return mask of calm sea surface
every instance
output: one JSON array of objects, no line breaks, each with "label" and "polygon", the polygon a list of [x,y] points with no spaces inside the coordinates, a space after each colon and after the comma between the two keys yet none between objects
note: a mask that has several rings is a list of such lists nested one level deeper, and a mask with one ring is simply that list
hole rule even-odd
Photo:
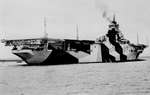
[{"label": "calm sea surface", "polygon": [[25,63],[6,62],[0,63],[0,95],[150,95],[150,59],[145,57],[146,61],[129,62],[117,63],[100,63],[82,64],[64,65],[42,66],[26,66],[22,65]]}]

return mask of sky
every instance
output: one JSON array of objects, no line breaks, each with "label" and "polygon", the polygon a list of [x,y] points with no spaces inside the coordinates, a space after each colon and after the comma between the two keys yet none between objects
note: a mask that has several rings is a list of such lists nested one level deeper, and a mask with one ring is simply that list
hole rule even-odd
[{"label": "sky", "polygon": [[[136,43],[137,41],[137,32],[139,36],[140,43],[149,44],[150,32],[150,5],[149,7],[150,1],[148,0],[0,0],[0,38],[3,39],[13,39],[34,38],[43,37],[44,35],[44,18],[45,16],[47,25],[46,30],[48,34],[48,37],[53,38],[58,38],[63,39],[65,38],[76,39],[76,25],[78,24],[79,35],[79,39],[83,39],[94,40],[98,37],[107,33],[108,26],[109,22],[102,15],[104,11],[107,13],[107,17],[112,18],[114,14],[116,15],[116,19],[120,25],[121,30],[125,37],[126,38],[130,40],[131,42]],[[1,48],[0,53],[2,53],[6,56],[12,56],[10,50],[1,44]],[[150,53],[150,49],[148,48],[147,48],[144,53],[145,54],[149,55]]]}]

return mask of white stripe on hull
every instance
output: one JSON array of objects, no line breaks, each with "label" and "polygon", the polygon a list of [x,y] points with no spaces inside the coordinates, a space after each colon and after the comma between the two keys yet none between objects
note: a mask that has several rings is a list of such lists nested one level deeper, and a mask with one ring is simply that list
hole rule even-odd
[{"label": "white stripe on hull", "polygon": [[[138,55],[138,52],[129,52],[124,54],[127,58],[127,60],[136,60]],[[120,55],[115,51],[109,53],[111,54],[111,55],[115,57],[116,61],[120,61]]]},{"label": "white stripe on hull", "polygon": [[136,60],[138,58],[136,58],[138,54],[137,52],[134,52],[127,54],[127,60]]},{"label": "white stripe on hull", "polygon": [[90,55],[91,54],[86,53],[82,51],[76,51],[78,52],[72,51],[67,51],[69,54],[79,59],[82,58],[83,58]]}]

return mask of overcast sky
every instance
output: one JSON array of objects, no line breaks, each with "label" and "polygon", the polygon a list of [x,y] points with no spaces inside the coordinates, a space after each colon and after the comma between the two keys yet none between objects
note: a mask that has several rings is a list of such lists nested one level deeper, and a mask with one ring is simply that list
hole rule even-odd
[{"label": "overcast sky", "polygon": [[[46,17],[47,21],[47,27],[46,29],[49,36],[49,37],[54,38],[69,38],[74,39],[76,38],[76,34],[75,30],[76,28],[76,24],[78,24],[79,28],[79,35],[80,39],[90,39],[94,40],[99,36],[104,34],[107,33],[107,26],[109,23],[106,19],[102,17],[103,12],[106,11],[108,17],[112,18],[112,17],[114,13],[116,14],[116,18],[120,24],[120,27],[123,33],[127,39],[128,39],[135,44],[136,40],[137,33],[139,34],[140,42],[143,43],[148,43],[148,41],[150,37],[150,5],[149,7],[150,1],[148,0],[0,0],[0,37],[3,38],[11,39],[28,38],[32,38],[41,37],[44,35],[43,32],[44,31],[43,24],[44,17]],[[147,48],[146,53],[150,52]],[[1,50],[1,52],[3,51],[5,50]]]}]

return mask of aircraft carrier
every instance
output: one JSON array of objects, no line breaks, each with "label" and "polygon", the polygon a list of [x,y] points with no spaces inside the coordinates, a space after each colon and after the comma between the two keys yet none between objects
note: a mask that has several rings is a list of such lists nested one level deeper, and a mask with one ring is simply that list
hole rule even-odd
[{"label": "aircraft carrier", "polygon": [[115,19],[115,15],[113,19],[108,26],[108,32],[104,35],[100,37],[95,40],[88,40],[68,39],[56,39],[45,37],[41,38],[29,39],[20,39],[6,40],[6,39],[2,41],[7,46],[13,46],[12,51],[12,53],[18,56],[28,64],[31,65],[36,64],[34,65],[55,64],[67,64],[76,63],[95,62],[113,62],[120,61],[137,60],[139,56],[147,46],[148,45],[140,44],[134,44],[129,41],[130,40],[125,39],[121,31],[120,30],[119,25]]}]

